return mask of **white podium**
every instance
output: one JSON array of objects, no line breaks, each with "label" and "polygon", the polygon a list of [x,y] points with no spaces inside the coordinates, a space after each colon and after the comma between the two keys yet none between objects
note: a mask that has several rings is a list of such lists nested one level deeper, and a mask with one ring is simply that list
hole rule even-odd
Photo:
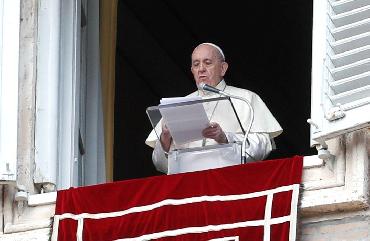
[{"label": "white podium", "polygon": [[229,144],[216,145],[194,148],[174,150],[169,152],[168,157],[168,174],[180,173],[210,169],[223,167],[241,164],[241,143],[227,143]]}]

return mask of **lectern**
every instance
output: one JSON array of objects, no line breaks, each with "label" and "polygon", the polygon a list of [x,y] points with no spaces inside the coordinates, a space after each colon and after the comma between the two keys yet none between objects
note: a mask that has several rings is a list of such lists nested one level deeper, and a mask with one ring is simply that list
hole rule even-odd
[{"label": "lectern", "polygon": [[[241,164],[242,160],[241,149],[244,136],[244,128],[229,97],[217,97],[212,98],[173,103],[169,104],[148,107],[146,111],[154,130],[158,141],[162,130],[162,121],[166,124],[173,138],[173,143],[168,155],[168,174],[203,170]],[[229,139],[229,143],[225,144],[219,144],[211,139],[206,139],[201,136],[201,130],[205,128],[210,122],[215,122],[219,123]],[[203,126],[197,126],[196,123],[205,124],[198,119],[202,119],[202,113],[192,113],[192,111],[199,110],[199,105],[205,114],[207,119],[207,125]]]}]

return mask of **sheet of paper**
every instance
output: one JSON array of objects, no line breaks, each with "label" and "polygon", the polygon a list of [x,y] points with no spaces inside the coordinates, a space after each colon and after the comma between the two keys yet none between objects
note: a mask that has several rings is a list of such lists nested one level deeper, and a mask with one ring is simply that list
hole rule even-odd
[{"label": "sheet of paper", "polygon": [[179,97],[163,98],[160,100],[160,104],[162,105],[169,104],[172,104],[186,102],[200,100],[202,100],[200,96],[195,96],[191,97]]},{"label": "sheet of paper", "polygon": [[173,140],[176,145],[180,145],[189,142],[203,139],[202,130],[209,125],[209,121],[206,113],[202,103],[199,103],[187,105],[174,105],[168,106],[169,104],[173,104],[197,100],[201,100],[201,97],[176,97],[174,98],[168,98],[162,99],[159,109],[161,113],[162,117],[168,128],[172,136]]}]

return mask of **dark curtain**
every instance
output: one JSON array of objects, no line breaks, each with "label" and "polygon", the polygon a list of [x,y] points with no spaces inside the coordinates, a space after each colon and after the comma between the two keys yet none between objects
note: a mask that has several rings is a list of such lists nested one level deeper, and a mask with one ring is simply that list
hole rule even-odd
[{"label": "dark curtain", "polygon": [[269,159],[302,155],[311,155],[315,153],[309,142],[309,126],[306,121],[310,115],[312,1],[297,0],[256,1],[243,3],[235,1],[217,2],[208,0],[198,1],[191,0],[185,1],[163,0],[153,1],[131,0],[119,0],[118,5],[116,72],[114,168],[114,180],[118,180],[158,175],[151,161],[151,148],[145,145],[144,141],[151,130],[151,126],[145,111],[148,106],[157,105],[162,97],[183,96],[195,90],[195,85],[190,72],[190,56],[194,47],[201,42],[212,42],[223,48],[229,67],[225,79],[228,84],[252,90],[260,95],[284,129],[283,134],[276,139],[277,149],[270,155]]}]

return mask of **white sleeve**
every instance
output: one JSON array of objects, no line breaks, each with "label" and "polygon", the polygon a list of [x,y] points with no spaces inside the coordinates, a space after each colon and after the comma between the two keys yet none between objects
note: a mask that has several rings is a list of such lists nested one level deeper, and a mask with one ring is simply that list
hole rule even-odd
[{"label": "white sleeve", "polygon": [[[262,160],[266,158],[270,153],[272,149],[272,146],[271,141],[268,134],[266,133],[250,133],[248,136],[249,146],[246,147],[246,153],[247,161],[251,161]],[[229,142],[241,141],[242,143],[244,135],[240,134],[230,133],[226,133]]]},{"label": "white sleeve", "polygon": [[162,147],[160,143],[160,141],[156,141],[156,143],[153,151],[152,156],[153,163],[158,171],[162,172],[167,174],[168,170],[168,160],[167,156]]}]

